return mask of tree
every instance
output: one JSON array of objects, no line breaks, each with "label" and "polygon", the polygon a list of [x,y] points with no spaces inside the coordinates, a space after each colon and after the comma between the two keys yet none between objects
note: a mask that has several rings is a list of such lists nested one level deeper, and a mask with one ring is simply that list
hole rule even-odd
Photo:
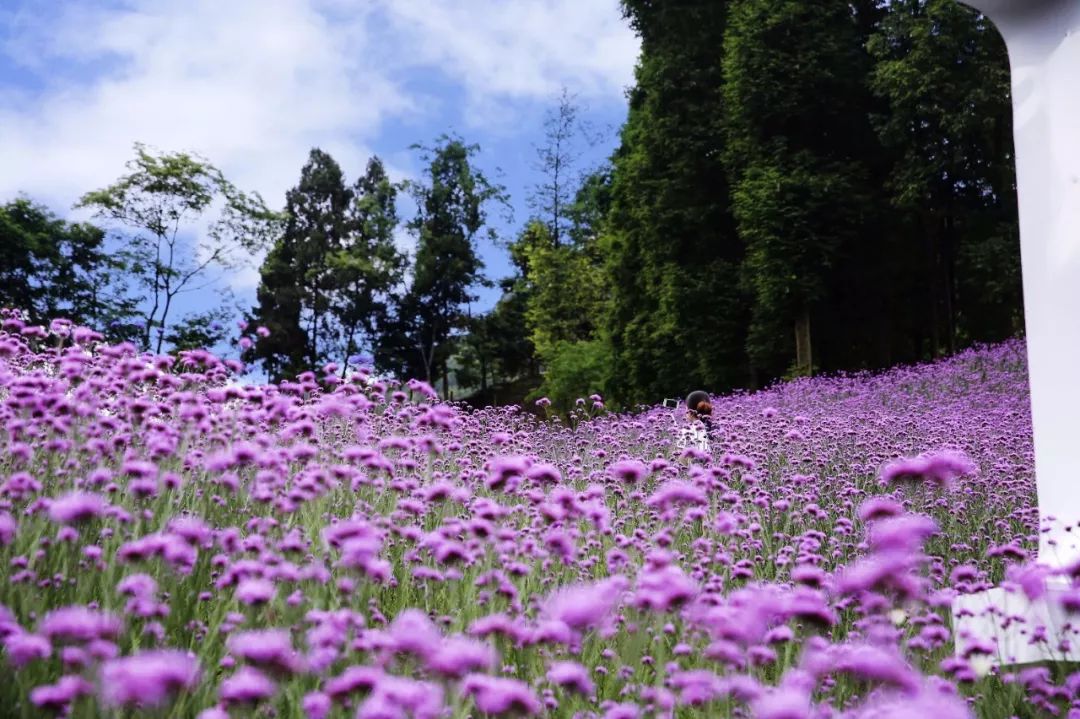
[{"label": "tree", "polygon": [[819,315],[834,286],[843,282],[834,269],[839,257],[856,242],[870,213],[871,197],[861,189],[867,186],[868,172],[860,160],[873,138],[868,118],[868,96],[864,89],[869,66],[856,17],[847,5],[830,0],[732,0],[724,45],[724,89],[727,118],[725,158],[732,184],[733,208],[739,234],[746,247],[743,280],[753,300],[747,350],[755,369],[767,376],[775,376],[793,364],[798,375],[813,372],[812,316]]},{"label": "tree", "polygon": [[529,202],[535,216],[545,224],[553,244],[557,246],[563,243],[570,230],[572,220],[571,216],[575,190],[581,180],[576,171],[581,158],[580,143],[594,144],[595,140],[591,128],[580,119],[581,108],[577,103],[576,97],[563,87],[556,107],[547,113],[544,122],[544,144],[536,147],[537,161],[535,168],[541,175],[541,180],[534,186]]},{"label": "tree", "polygon": [[749,380],[745,353],[746,299],[737,282],[744,249],[733,225],[726,169],[722,160],[725,142],[722,55],[728,3],[716,0],[686,0],[676,3],[658,3],[653,0],[623,0],[623,10],[641,39],[641,52],[627,120],[613,162],[611,206],[600,241],[607,262],[609,309],[604,325],[611,343],[612,399],[631,405],[706,386],[716,391],[744,385]]},{"label": "tree", "polygon": [[934,356],[971,341],[1003,338],[1018,329],[1020,299],[1007,67],[1004,46],[986,21],[951,0],[854,0],[838,3],[821,0],[622,1],[623,11],[641,40],[641,53],[620,146],[612,160],[611,200],[598,241],[607,260],[608,310],[596,336],[611,341],[611,399],[635,405],[704,385],[715,391],[766,383],[790,371],[861,369]]},{"label": "tree", "polygon": [[511,288],[501,296],[494,307],[485,317],[485,334],[488,339],[492,355],[493,378],[497,381],[511,381],[523,376],[536,377],[535,349],[529,336],[525,315],[527,310],[525,296]]},{"label": "tree", "polygon": [[123,280],[126,268],[124,252],[109,252],[104,231],[88,223],[68,223],[58,218],[46,208],[25,198],[19,198],[0,207],[0,306],[25,311],[33,322],[45,323],[54,318],[62,317],[104,332],[112,340],[128,340],[136,312],[133,300],[126,296]]},{"label": "tree", "polygon": [[269,335],[255,343],[250,355],[260,362],[272,382],[296,376],[308,368],[309,338],[302,325],[303,307],[302,284],[297,273],[297,255],[295,242],[283,235],[274,244],[260,267],[260,280],[256,295],[257,303],[250,323],[267,327]]},{"label": "tree", "polygon": [[343,172],[337,162],[328,154],[316,148],[311,151],[307,164],[303,167],[298,185],[286,194],[286,223],[282,242],[291,247],[294,260],[292,271],[299,284],[300,308],[300,324],[306,336],[305,364],[307,369],[315,369],[334,358],[336,330],[333,311],[334,294],[339,284],[330,258],[340,255],[348,247],[351,230],[348,214],[354,195],[346,186]]},{"label": "tree", "polygon": [[530,338],[538,356],[545,363],[554,358],[555,350],[560,343],[592,339],[597,329],[603,305],[604,291],[603,275],[585,249],[570,245],[555,245],[550,239],[545,225],[535,222],[526,228],[521,240],[527,258],[528,272],[527,276],[531,289],[526,305],[525,316],[530,333]]},{"label": "tree", "polygon": [[595,256],[599,255],[599,238],[605,230],[607,218],[612,206],[612,185],[613,179],[612,168],[608,163],[585,175],[577,189],[572,202],[567,208],[567,216],[570,222],[568,234],[571,244]]},{"label": "tree", "polygon": [[905,235],[908,257],[906,304],[919,310],[907,323],[925,357],[954,350],[961,341],[1001,339],[1015,332],[1022,318],[1009,65],[1004,42],[988,20],[962,5],[945,0],[894,0],[868,46],[876,62],[869,84],[886,104],[874,119],[882,145],[891,155],[892,163],[886,187],[888,201],[897,209]]},{"label": "tree", "polygon": [[228,306],[224,306],[202,311],[192,312],[177,322],[172,324],[165,338],[175,353],[187,350],[212,348],[228,339],[227,324],[239,310]]},{"label": "tree", "polygon": [[435,148],[416,146],[425,165],[425,179],[408,183],[408,187],[417,204],[417,215],[407,226],[418,240],[410,288],[395,304],[395,312],[381,338],[379,355],[383,362],[399,373],[417,373],[431,383],[441,375],[445,395],[449,388],[447,362],[452,350],[450,339],[466,325],[467,316],[465,305],[474,300],[472,288],[483,280],[481,259],[476,254],[475,241],[485,230],[493,240],[495,231],[487,227],[487,207],[492,202],[505,202],[503,188],[491,183],[471,162],[479,148],[453,137],[441,136]]},{"label": "tree", "polygon": [[[110,186],[84,195],[76,206],[94,209],[96,217],[108,220],[128,231],[129,271],[145,292],[144,323],[141,339],[143,347],[160,353],[164,345],[172,309],[178,295],[211,286],[215,281],[206,277],[212,268],[226,269],[236,267],[235,251],[241,249],[250,253],[262,249],[273,234],[278,217],[268,209],[257,194],[247,195],[228,182],[219,170],[204,159],[185,153],[152,154],[144,145],[135,144],[136,157],[126,164],[129,172]],[[203,222],[207,228],[205,232],[198,231]]]},{"label": "tree", "polygon": [[394,232],[399,222],[396,210],[397,186],[390,181],[379,157],[370,158],[365,174],[350,188],[339,165],[329,154],[315,147],[301,171],[300,183],[287,193],[284,230],[262,264],[258,300],[251,322],[266,326],[271,332],[251,352],[276,380],[336,361],[345,372],[351,356],[373,349],[376,332],[386,330],[388,293],[400,281],[405,260],[394,244]]},{"label": "tree", "polygon": [[564,221],[563,242],[554,242],[550,224],[538,218],[532,218],[509,248],[517,274],[503,281],[503,295],[488,319],[499,327],[491,333],[501,339],[495,345],[496,357],[506,379],[515,378],[526,368],[535,375],[538,361],[551,362],[557,343],[593,340],[604,318],[605,276],[599,239],[610,203],[611,177],[610,168],[603,167],[583,177],[574,193],[563,204]]},{"label": "tree", "polygon": [[464,333],[455,338],[453,351],[448,364],[452,366],[456,387],[461,391],[477,388],[481,396],[486,394],[490,386],[498,382],[498,371],[496,365],[497,344],[499,339],[494,330],[492,319],[494,315],[493,311],[489,313],[468,318]]},{"label": "tree", "polygon": [[331,310],[340,329],[341,342],[338,356],[344,368],[349,358],[362,350],[373,351],[377,333],[387,324],[389,295],[394,286],[401,283],[406,259],[394,244],[394,234],[399,222],[396,208],[397,186],[391,182],[380,159],[374,156],[368,163],[365,174],[358,180],[353,190],[353,199],[348,220],[348,234],[342,247],[328,256],[334,288],[331,294]]},{"label": "tree", "polygon": [[610,384],[611,359],[609,343],[599,339],[560,343],[553,352],[545,371],[543,383],[529,398],[547,397],[551,402],[551,406],[556,412],[567,413],[572,410],[578,398],[584,398],[596,393],[604,394]]}]

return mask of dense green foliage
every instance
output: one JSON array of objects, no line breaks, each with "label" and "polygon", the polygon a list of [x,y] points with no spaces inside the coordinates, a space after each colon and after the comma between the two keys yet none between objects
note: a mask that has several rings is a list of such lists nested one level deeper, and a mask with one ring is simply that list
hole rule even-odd
[{"label": "dense green foliage", "polygon": [[727,8],[724,2],[668,3],[624,2],[627,15],[641,37],[642,53],[621,145],[614,158],[613,196],[607,232],[602,239],[611,285],[611,304],[607,319],[613,358],[611,391],[624,402],[650,401],[698,385],[720,387],[735,385],[746,376],[745,349],[746,307],[738,287],[743,248],[735,230],[725,167],[722,161],[724,131],[722,53]]},{"label": "dense green foliage", "polygon": [[1008,72],[1004,44],[986,21],[952,0],[841,3],[764,0],[665,3],[625,0],[623,9],[642,39],[642,52],[623,141],[615,159],[616,198],[607,239],[613,294],[609,325],[617,370],[611,388],[621,400],[654,400],[699,385],[719,390],[764,383],[790,372],[867,368],[937,356],[971,342],[999,339],[1020,330],[1020,287]]},{"label": "dense green foliage", "polygon": [[129,255],[119,252],[109,252],[104,231],[88,223],[68,223],[56,217],[47,209],[24,198],[18,198],[0,207],[0,307],[20,308],[32,322],[42,323],[56,317],[64,317],[78,323],[102,327],[116,340],[130,339],[138,331],[135,304],[126,294],[123,280]]},{"label": "dense green foliage", "polygon": [[445,135],[434,148],[419,147],[425,165],[424,178],[407,185],[417,203],[417,214],[407,225],[418,241],[411,282],[406,292],[396,299],[393,319],[379,346],[380,360],[399,375],[424,379],[430,384],[441,377],[444,395],[449,395],[449,361],[454,348],[453,338],[468,326],[468,304],[475,300],[472,289],[483,280],[483,264],[476,251],[477,238],[490,229],[487,225],[488,206],[503,199],[502,188],[488,181],[472,160],[479,148]]},{"label": "dense green foliage", "polygon": [[1021,294],[1009,71],[1004,45],[992,25],[957,3],[946,0],[902,0],[893,3],[868,46],[877,61],[869,80],[874,90],[887,104],[875,118],[882,143],[893,159],[883,200],[897,209],[895,220],[904,235],[903,252],[914,260],[915,267],[903,301],[922,300],[916,334],[932,352],[948,351],[972,340],[997,340],[1016,332],[1021,321]]},{"label": "dense green foliage", "polygon": [[813,372],[813,326],[830,319],[822,307],[832,287],[844,280],[834,269],[840,256],[858,241],[872,212],[866,188],[867,171],[862,159],[871,133],[863,84],[867,67],[856,16],[846,4],[831,2],[732,0],[725,40],[724,76],[727,123],[725,158],[732,184],[732,204],[739,235],[746,252],[743,275],[752,306],[746,351],[753,367],[771,377],[787,370],[793,356],[798,374]]},{"label": "dense green foliage", "polygon": [[270,336],[255,347],[252,356],[261,360],[268,374],[275,379],[291,377],[334,361],[344,367],[356,353],[373,350],[376,331],[386,324],[388,293],[400,277],[403,260],[392,239],[398,221],[395,203],[398,188],[390,181],[379,158],[373,158],[353,188],[347,187],[341,168],[329,154],[317,149],[312,151],[297,186],[286,194],[286,226],[263,262],[254,322],[270,330]]}]

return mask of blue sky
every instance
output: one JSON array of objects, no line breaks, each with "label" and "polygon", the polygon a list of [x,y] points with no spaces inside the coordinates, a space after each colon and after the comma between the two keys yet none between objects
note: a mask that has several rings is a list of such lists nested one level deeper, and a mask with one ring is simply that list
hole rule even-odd
[{"label": "blue sky", "polygon": [[[626,112],[625,89],[631,82],[639,44],[618,11],[618,0],[3,0],[0,4],[0,203],[23,193],[73,220],[86,217],[70,208],[82,193],[106,185],[122,173],[136,141],[163,150],[195,151],[215,164],[240,188],[260,192],[271,206],[280,208],[311,147],[319,146],[336,157],[351,181],[373,153],[381,156],[396,178],[415,177],[421,169],[409,145],[452,131],[481,146],[480,166],[507,186],[513,200],[514,224],[495,223],[504,235],[511,234],[528,218],[527,189],[536,179],[534,145],[542,140],[542,119],[563,87],[576,94],[591,125],[608,130],[605,142],[583,159],[597,163],[614,148]],[[258,256],[249,267],[223,278],[246,305],[253,301]],[[505,251],[489,246],[480,247],[491,279],[510,273]],[[209,291],[186,299],[190,308],[214,301]],[[496,293],[484,292],[479,307],[491,305]]]}]

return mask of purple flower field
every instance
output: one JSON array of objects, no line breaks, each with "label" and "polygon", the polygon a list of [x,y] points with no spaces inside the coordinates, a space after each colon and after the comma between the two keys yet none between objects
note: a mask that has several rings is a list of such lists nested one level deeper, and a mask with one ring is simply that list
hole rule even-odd
[{"label": "purple flower field", "polygon": [[514,408],[473,411],[440,403],[421,382],[396,388],[357,374],[341,381],[334,371],[275,386],[246,386],[236,381],[241,365],[195,351],[172,357],[139,356],[131,346],[103,346],[94,332],[58,322],[45,331],[7,320],[0,340],[0,635],[7,680],[0,687],[4,716],[413,718],[505,716],[809,718],[1080,716],[1080,675],[1063,666],[990,671],[986,645],[953,636],[949,609],[953,595],[1007,583],[1038,597],[1048,574],[1033,564],[1038,531],[1023,343],[974,350],[933,365],[873,375],[796,381],[756,394],[714,399],[715,437],[709,454],[676,446],[682,417],[662,408],[633,416],[606,414],[595,397],[567,421],[540,421]]}]

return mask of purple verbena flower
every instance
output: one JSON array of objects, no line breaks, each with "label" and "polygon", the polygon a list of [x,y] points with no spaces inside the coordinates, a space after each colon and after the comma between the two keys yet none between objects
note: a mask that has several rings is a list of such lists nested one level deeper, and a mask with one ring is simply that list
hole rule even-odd
[{"label": "purple verbena flower", "polygon": [[59,678],[56,684],[39,686],[32,690],[30,694],[31,703],[38,708],[55,712],[61,712],[66,711],[70,704],[80,697],[88,695],[93,691],[92,685],[80,676],[74,675],[66,675]]},{"label": "purple verbena flower", "polygon": [[943,487],[949,487],[955,479],[971,474],[976,468],[973,462],[963,454],[952,452],[941,452],[921,457],[897,460],[886,466],[881,473],[881,480],[886,483],[919,480],[929,481]]},{"label": "purple verbena flower", "polygon": [[559,661],[551,664],[546,676],[552,683],[569,689],[587,697],[592,696],[595,691],[595,686],[589,675],[588,670],[579,663],[567,661]]},{"label": "purple verbena flower", "polygon": [[332,708],[332,700],[327,694],[320,692],[310,692],[304,696],[301,704],[302,708],[306,715],[307,719],[326,719]]},{"label": "purple verbena flower", "polygon": [[8,635],[3,642],[9,663],[18,669],[35,660],[48,658],[52,652],[52,646],[47,638],[39,635],[18,631]]},{"label": "purple verbena flower", "polygon": [[231,635],[227,642],[227,648],[233,655],[246,661],[257,667],[278,673],[289,674],[303,670],[303,663],[298,653],[293,649],[290,634],[287,630],[270,629],[243,632]]},{"label": "purple verbena flower", "polygon": [[54,500],[49,507],[49,515],[52,520],[59,523],[68,524],[81,522],[101,516],[109,506],[103,497],[97,494],[87,492],[75,491]]},{"label": "purple verbena flower", "polygon": [[648,473],[648,468],[644,463],[639,460],[622,460],[612,464],[608,468],[608,474],[613,478],[628,484],[633,484],[638,482],[644,478]]},{"label": "purple verbena flower", "polygon": [[497,653],[487,643],[461,636],[452,636],[443,640],[437,650],[427,659],[426,667],[435,673],[448,678],[459,679],[470,673],[493,669],[498,659]]},{"label": "purple verbena flower", "polygon": [[143,651],[131,656],[112,660],[103,665],[100,672],[102,701],[109,707],[159,707],[179,692],[195,689],[200,677],[199,663],[193,654],[172,650]]},{"label": "purple verbena flower", "polygon": [[480,712],[491,715],[513,714],[530,716],[541,713],[543,707],[528,685],[516,679],[501,678],[480,674],[471,674],[465,678],[461,685],[461,693],[472,698]]},{"label": "purple verbena flower", "polygon": [[380,682],[384,675],[383,671],[377,667],[361,666],[352,666],[347,668],[339,675],[327,681],[324,687],[323,691],[334,700],[338,700],[358,691],[370,691]]},{"label": "purple verbena flower", "polygon": [[255,577],[251,577],[240,581],[235,590],[236,596],[242,603],[249,605],[258,605],[267,603],[273,600],[276,595],[276,588],[273,582],[263,579]]},{"label": "purple verbena flower", "polygon": [[269,678],[258,670],[245,666],[229,677],[223,680],[219,688],[219,696],[222,702],[227,706],[256,704],[273,696],[277,689],[275,683]]},{"label": "purple verbena flower", "polygon": [[581,632],[600,626],[620,602],[628,583],[624,577],[616,575],[605,580],[589,584],[581,584],[563,588],[550,597],[544,606],[546,615],[563,623],[572,630]]},{"label": "purple verbena flower", "polygon": [[114,639],[119,636],[123,623],[113,615],[93,610],[83,606],[71,606],[48,612],[39,627],[39,633],[53,641],[89,642],[98,639]]}]

